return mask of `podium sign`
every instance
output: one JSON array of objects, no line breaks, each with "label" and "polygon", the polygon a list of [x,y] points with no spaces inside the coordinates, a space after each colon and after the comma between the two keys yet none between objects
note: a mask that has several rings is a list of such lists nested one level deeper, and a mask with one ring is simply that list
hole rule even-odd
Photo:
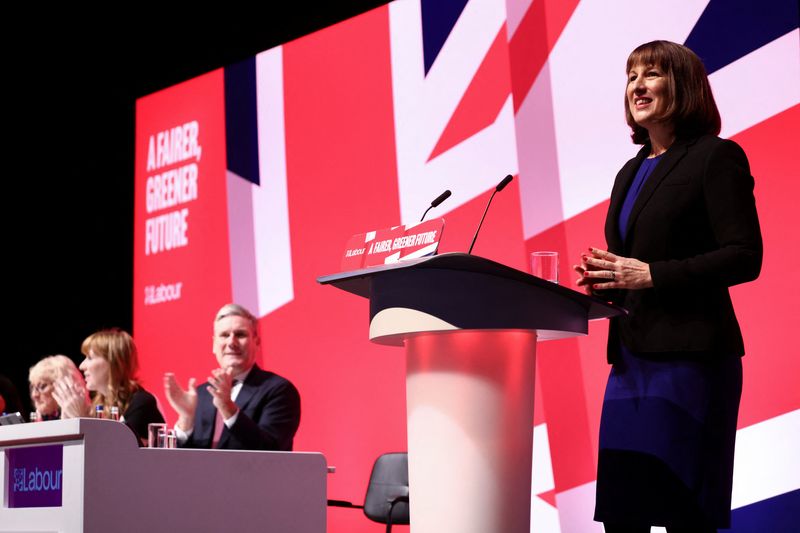
[{"label": "podium sign", "polygon": [[12,508],[43,507],[60,507],[62,503],[63,448],[61,444],[6,449],[5,454],[7,463],[6,480],[8,491],[7,507]]},{"label": "podium sign", "polygon": [[404,226],[398,226],[354,235],[348,241],[342,258],[341,271],[352,271],[367,267],[392,263],[407,259],[414,259],[435,254],[440,240],[444,225],[444,218],[439,218],[416,224]]}]

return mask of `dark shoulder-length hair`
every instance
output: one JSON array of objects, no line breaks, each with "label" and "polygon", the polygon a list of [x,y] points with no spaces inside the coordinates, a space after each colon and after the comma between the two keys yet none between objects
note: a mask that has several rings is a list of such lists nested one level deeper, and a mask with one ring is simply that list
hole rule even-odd
[{"label": "dark shoulder-length hair", "polygon": [[[668,41],[658,40],[640,45],[627,57],[626,74],[636,65],[655,66],[663,71],[666,78],[668,105],[661,120],[674,124],[674,132],[677,138],[688,138],[707,134],[718,135],[721,128],[721,118],[714,99],[705,68],[700,58],[690,48]],[[650,140],[647,130],[635,122],[629,108],[626,90],[625,109],[627,123],[632,129],[632,139],[635,144],[645,144]]]}]

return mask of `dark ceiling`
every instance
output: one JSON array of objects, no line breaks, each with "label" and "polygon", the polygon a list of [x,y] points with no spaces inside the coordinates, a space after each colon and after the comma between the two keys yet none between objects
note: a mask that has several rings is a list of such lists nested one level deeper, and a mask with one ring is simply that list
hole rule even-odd
[{"label": "dark ceiling", "polygon": [[80,343],[87,335],[102,327],[118,326],[130,330],[132,322],[133,196],[134,111],[136,98],[231,63],[377,7],[387,1],[353,1],[276,3],[256,12],[222,13],[191,20],[185,13],[139,12],[128,17],[117,15],[107,23],[88,23],[103,14],[51,13],[49,22],[20,22],[20,39],[4,37],[8,71],[4,74],[7,139],[5,145],[6,207],[4,211],[6,243],[6,309],[10,314],[7,331],[14,340],[0,359],[0,373],[13,379],[23,397],[27,395],[27,369],[45,354],[64,353],[80,362]]}]

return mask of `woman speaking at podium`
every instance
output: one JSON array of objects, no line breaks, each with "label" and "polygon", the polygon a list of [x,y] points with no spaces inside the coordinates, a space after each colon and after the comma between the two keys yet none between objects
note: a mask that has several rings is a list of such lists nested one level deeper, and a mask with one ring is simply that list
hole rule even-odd
[{"label": "woman speaking at podium", "polygon": [[612,365],[601,414],[595,520],[604,522],[606,533],[650,532],[650,525],[666,526],[668,532],[709,532],[729,526],[734,444],[742,381],[743,340],[727,288],[757,278],[762,263],[762,242],[753,193],[754,182],[745,153],[735,142],[718,138],[721,121],[702,62],[689,48],[671,42],[655,41],[637,47],[628,58],[625,110],[634,143],[643,145],[637,156],[621,167],[613,186],[605,228],[608,251],[591,247],[575,270],[581,275],[578,285],[627,309],[629,314],[611,320],[607,358]]},{"label": "woman speaking at podium", "polygon": [[158,408],[155,397],[140,386],[137,381],[138,359],[136,347],[132,338],[127,332],[117,328],[100,330],[83,340],[81,350],[85,358],[79,367],[84,374],[87,389],[93,393],[91,401],[81,390],[81,385],[69,380],[60,380],[55,383],[54,396],[62,407],[62,417],[89,417],[98,412],[108,418],[113,410],[120,414],[120,420],[133,430],[142,444],[147,441],[147,427],[149,423],[165,421]]}]

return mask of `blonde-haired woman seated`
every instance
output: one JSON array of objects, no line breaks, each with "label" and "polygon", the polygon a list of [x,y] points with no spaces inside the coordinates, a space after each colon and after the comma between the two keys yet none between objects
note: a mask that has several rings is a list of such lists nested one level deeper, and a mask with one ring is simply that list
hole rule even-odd
[{"label": "blonde-haired woman seated", "polygon": [[76,388],[64,380],[56,381],[54,395],[61,405],[65,416],[93,416],[98,405],[107,417],[112,407],[116,407],[121,416],[120,420],[133,430],[142,443],[147,440],[147,427],[149,423],[164,422],[164,418],[158,408],[155,397],[140,386],[137,380],[138,364],[137,350],[132,338],[127,332],[117,328],[98,331],[86,338],[82,344],[81,350],[85,357],[79,368],[83,371],[87,389],[93,393],[91,401]]},{"label": "blonde-haired woman seated", "polygon": [[59,380],[65,380],[75,389],[76,393],[88,399],[83,377],[73,361],[64,355],[52,355],[44,358],[31,367],[29,371],[30,396],[34,407],[37,419],[42,421],[66,418],[61,407],[53,395],[55,382]]}]

